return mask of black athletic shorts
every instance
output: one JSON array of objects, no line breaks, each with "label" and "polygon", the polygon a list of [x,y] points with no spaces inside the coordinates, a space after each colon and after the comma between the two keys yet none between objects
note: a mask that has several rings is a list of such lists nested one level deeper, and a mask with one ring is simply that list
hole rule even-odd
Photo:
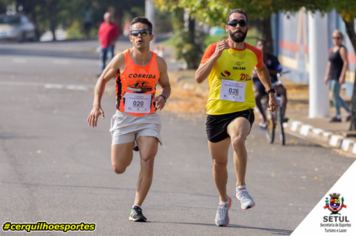
[{"label": "black athletic shorts", "polygon": [[228,114],[220,115],[207,115],[206,129],[207,135],[209,141],[214,143],[219,142],[230,136],[227,132],[227,128],[230,123],[234,120],[239,117],[243,117],[247,119],[250,123],[252,128],[252,125],[255,119],[253,109],[248,109],[250,110],[246,110],[238,112]]}]

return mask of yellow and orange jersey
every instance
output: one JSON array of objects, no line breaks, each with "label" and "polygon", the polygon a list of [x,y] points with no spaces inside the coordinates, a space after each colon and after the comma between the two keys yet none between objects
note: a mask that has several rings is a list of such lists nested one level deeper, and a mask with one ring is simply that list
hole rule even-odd
[{"label": "yellow and orange jersey", "polygon": [[153,102],[155,95],[156,89],[156,85],[160,77],[160,73],[158,68],[157,59],[157,54],[152,51],[153,55],[149,64],[145,66],[139,66],[134,63],[131,58],[129,53],[129,49],[124,51],[125,59],[125,68],[121,73],[117,73],[116,78],[116,106],[117,110],[127,113],[131,115],[138,116],[146,115],[151,113],[155,113],[156,109]]},{"label": "yellow and orange jersey", "polygon": [[[232,48],[224,50],[219,58],[214,65],[210,74],[209,75],[209,80],[210,92],[206,107],[207,109],[207,114],[212,115],[219,115],[232,113],[249,109],[254,109],[255,105],[252,77],[252,72],[254,67],[261,68],[263,65],[263,55],[262,51],[244,42],[246,48],[242,49],[238,49]],[[215,51],[217,43],[209,45],[204,54],[201,63],[203,64],[212,56]]]}]

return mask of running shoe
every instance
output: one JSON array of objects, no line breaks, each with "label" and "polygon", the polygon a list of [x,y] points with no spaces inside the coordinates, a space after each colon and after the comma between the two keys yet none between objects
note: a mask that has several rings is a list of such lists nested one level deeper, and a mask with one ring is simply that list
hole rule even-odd
[{"label": "running shoe", "polygon": [[260,121],[259,124],[260,129],[262,130],[266,130],[269,124],[269,122],[268,121],[262,122],[264,121]]},{"label": "running shoe", "polygon": [[333,117],[330,121],[329,119],[329,123],[338,122],[342,122],[341,118],[334,116],[336,117]]},{"label": "running shoe", "polygon": [[347,122],[351,120],[351,114],[349,114],[348,116],[347,114],[346,121]]},{"label": "running shoe", "polygon": [[222,227],[226,227],[229,223],[228,210],[230,209],[231,203],[231,197],[228,196],[228,202],[224,203],[223,204],[220,200],[220,204],[217,211],[215,221],[216,225]]},{"label": "running shoe", "polygon": [[236,196],[239,201],[240,199],[241,204],[241,208],[244,210],[251,208],[255,206],[255,203],[251,196],[249,194],[245,186],[243,185],[236,188]]},{"label": "running shoe", "polygon": [[146,222],[147,220],[147,218],[142,214],[142,210],[139,206],[135,206],[131,209],[130,214],[129,220],[136,222]]}]

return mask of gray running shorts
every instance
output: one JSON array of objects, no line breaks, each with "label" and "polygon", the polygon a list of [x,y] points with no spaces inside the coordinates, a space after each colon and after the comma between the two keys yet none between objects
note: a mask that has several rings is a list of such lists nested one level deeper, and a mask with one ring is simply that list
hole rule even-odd
[{"label": "gray running shorts", "polygon": [[132,142],[136,141],[139,137],[143,136],[147,136],[156,137],[162,146],[162,143],[160,134],[161,126],[161,121],[159,115],[155,113],[150,114],[141,116],[133,116],[124,112],[116,111],[116,112],[111,119],[111,125],[110,132],[112,136],[112,146],[119,144]]}]

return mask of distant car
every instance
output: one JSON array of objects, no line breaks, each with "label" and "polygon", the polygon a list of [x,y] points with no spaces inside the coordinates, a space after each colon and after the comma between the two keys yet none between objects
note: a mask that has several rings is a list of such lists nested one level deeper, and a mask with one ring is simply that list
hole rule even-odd
[{"label": "distant car", "polygon": [[36,27],[28,18],[28,17],[22,14],[8,15],[4,14],[0,14],[0,40],[2,39],[20,41],[24,41],[31,40],[35,41],[37,40],[36,33]]}]

